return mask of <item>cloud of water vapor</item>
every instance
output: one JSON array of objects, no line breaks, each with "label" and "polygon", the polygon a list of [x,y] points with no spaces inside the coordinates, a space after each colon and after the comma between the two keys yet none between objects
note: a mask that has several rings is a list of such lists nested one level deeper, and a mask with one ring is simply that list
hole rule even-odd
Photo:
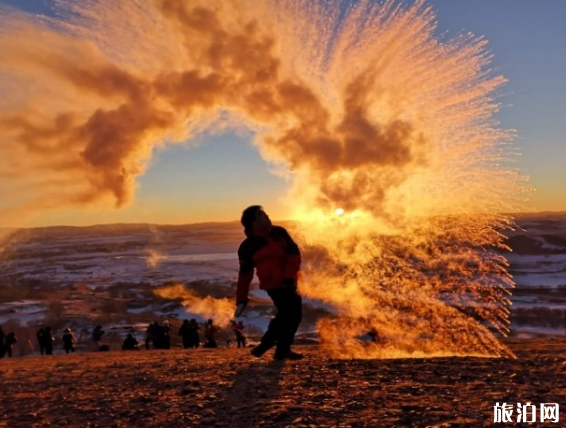
[{"label": "cloud of water vapor", "polygon": [[[482,38],[466,34],[448,40],[435,36],[435,13],[420,0],[409,6],[399,6],[396,2],[263,0],[250,5],[246,0],[142,0],[134,2],[53,0],[57,18],[31,17],[3,9],[0,24],[0,185],[7,196],[3,217],[69,206],[124,205],[134,198],[136,178],[145,172],[154,150],[162,145],[181,143],[218,124],[249,128],[255,132],[255,143],[266,160],[282,164],[294,177],[289,202],[295,207],[301,241],[312,257],[307,259],[301,288],[306,295],[334,304],[348,332],[332,334],[332,322],[322,323],[321,334],[330,345],[332,337],[350,337],[363,328],[377,328],[404,354],[413,352],[505,353],[489,330],[507,331],[507,296],[513,284],[506,272],[506,263],[493,249],[504,245],[500,230],[512,224],[502,212],[512,212],[522,197],[524,184],[512,165],[511,132],[499,130],[493,116],[499,107],[493,95],[506,80],[488,69],[490,55]],[[332,350],[343,356],[353,347],[333,343]],[[345,211],[338,219],[334,214],[336,207]]]},{"label": "cloud of water vapor", "polygon": [[157,296],[168,299],[180,299],[183,306],[188,314],[198,315],[205,319],[213,319],[215,325],[222,327],[228,327],[234,311],[234,306],[233,302],[226,299],[218,299],[208,296],[204,297],[200,297],[190,290],[186,288],[181,284],[177,284],[156,289],[153,291]]}]

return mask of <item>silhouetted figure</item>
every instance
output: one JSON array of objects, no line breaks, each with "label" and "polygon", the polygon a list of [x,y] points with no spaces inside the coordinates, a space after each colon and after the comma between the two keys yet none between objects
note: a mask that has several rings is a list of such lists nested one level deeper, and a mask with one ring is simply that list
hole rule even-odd
[{"label": "silhouetted figure", "polygon": [[43,340],[43,347],[45,355],[52,355],[53,353],[53,346],[55,342],[55,339],[52,334],[52,328],[48,326],[44,328],[44,332],[42,336]]},{"label": "silhouetted figure", "polygon": [[63,335],[62,336],[63,347],[66,353],[75,352],[75,347],[76,341],[73,333],[70,328],[66,328]]},{"label": "silhouetted figure", "polygon": [[1,326],[0,327],[0,358],[2,358],[4,357],[6,352],[5,347],[5,339],[6,337],[4,332]]},{"label": "silhouetted figure", "polygon": [[5,353],[6,353],[8,357],[12,357],[12,347],[16,342],[17,344],[17,340],[15,332],[11,332],[6,335],[4,342]]},{"label": "silhouetted figure", "polygon": [[133,336],[130,332],[124,340],[122,346],[122,350],[139,350],[139,343],[134,336]]},{"label": "silhouetted figure", "polygon": [[195,318],[192,318],[189,322],[190,332],[190,336],[191,338],[189,346],[190,347],[198,348],[200,344],[200,327]]},{"label": "silhouetted figure", "polygon": [[98,324],[93,330],[92,333],[92,340],[98,349],[100,345],[100,341],[102,340],[103,336],[105,333],[103,329],[102,325]]},{"label": "silhouetted figure", "polygon": [[148,325],[146,331],[145,346],[148,351],[150,348],[151,343],[155,349],[160,349],[161,347],[162,334],[161,327],[156,320]]},{"label": "silhouetted figure", "polygon": [[149,323],[146,329],[145,344],[146,351],[150,349],[150,343],[153,343],[154,338],[153,329],[153,322],[151,323]]},{"label": "silhouetted figure", "polygon": [[36,333],[36,337],[39,348],[40,354],[43,355],[45,354],[44,339],[43,337],[45,333],[45,330],[42,326]]},{"label": "silhouetted figure", "polygon": [[164,347],[164,331],[162,326],[156,321],[155,321],[152,328],[153,334],[153,344],[155,349],[163,349]]},{"label": "silhouetted figure", "polygon": [[206,322],[205,327],[204,334],[206,341],[203,346],[203,348],[217,348],[218,346],[216,340],[217,328],[213,325],[213,321],[214,320],[210,319]]},{"label": "silhouetted figure", "polygon": [[163,325],[161,327],[161,345],[162,349],[170,349],[170,339],[172,328],[168,320],[164,320]]},{"label": "silhouetted figure", "polygon": [[237,346],[238,348],[247,346],[246,345],[246,337],[244,333],[244,325],[242,321],[231,320],[231,325],[233,331],[234,331],[236,338]]},{"label": "silhouetted figure", "polygon": [[182,324],[178,332],[178,335],[182,337],[183,348],[187,349],[192,347],[191,344],[191,327],[189,321],[190,320],[185,319]]},{"label": "silhouetted figure", "polygon": [[297,289],[297,280],[301,262],[301,256],[299,248],[284,227],[272,225],[271,221],[260,205],[249,207],[243,211],[241,219],[246,238],[239,247],[238,254],[240,266],[237,285],[235,318],[239,317],[244,309],[248,301],[249,288],[254,275],[254,269],[260,282],[259,288],[267,291],[277,309],[277,313],[270,323],[266,332],[263,336],[259,345],[250,350],[253,356],[260,357],[272,347],[276,345],[274,359],[279,360],[289,359],[294,360],[302,359],[302,355],[291,350],[295,335],[302,319],[302,299]]}]

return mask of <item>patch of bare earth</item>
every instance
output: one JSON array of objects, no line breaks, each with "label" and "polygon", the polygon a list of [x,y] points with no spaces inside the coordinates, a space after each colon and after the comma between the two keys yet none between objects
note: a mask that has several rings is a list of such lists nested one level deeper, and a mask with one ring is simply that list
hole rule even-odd
[{"label": "patch of bare earth", "polygon": [[377,360],[340,360],[324,357],[317,346],[298,347],[307,357],[299,362],[273,362],[268,355],[261,359],[252,358],[247,349],[189,350],[90,353],[61,356],[0,359],[0,427],[21,428],[50,427],[146,427],[150,428],[203,427],[295,427],[454,427],[521,426],[517,423],[493,424],[495,402],[520,403],[557,403],[561,406],[560,423],[535,423],[527,426],[564,426],[566,402],[566,339],[509,340],[510,347],[518,354],[519,359],[451,358]]}]

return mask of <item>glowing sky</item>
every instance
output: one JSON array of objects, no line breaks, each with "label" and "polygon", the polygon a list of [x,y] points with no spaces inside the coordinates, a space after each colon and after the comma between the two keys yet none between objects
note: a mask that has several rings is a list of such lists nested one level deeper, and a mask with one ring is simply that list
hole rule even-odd
[{"label": "glowing sky", "polygon": [[[504,106],[498,115],[502,128],[518,130],[515,144],[523,154],[517,165],[521,172],[530,176],[532,186],[536,188],[526,209],[542,211],[566,211],[566,123],[564,119],[566,96],[566,2],[545,0],[535,2],[530,0],[477,0],[473,2],[462,0],[430,0],[437,14],[439,33],[455,34],[469,31],[477,35],[484,35],[494,56],[491,66],[510,80],[500,93],[504,94],[499,100]],[[156,153],[146,174],[139,179],[135,200],[131,205],[119,210],[88,209],[45,213],[29,222],[26,226],[62,224],[84,225],[88,224],[118,222],[182,223],[236,220],[244,206],[258,203],[264,205],[274,218],[287,218],[291,210],[279,200],[289,186],[285,179],[272,173],[273,167],[264,162],[252,144],[250,135],[225,135],[206,136],[188,146],[169,146]],[[48,13],[43,0],[0,0],[1,3],[36,13]]]}]

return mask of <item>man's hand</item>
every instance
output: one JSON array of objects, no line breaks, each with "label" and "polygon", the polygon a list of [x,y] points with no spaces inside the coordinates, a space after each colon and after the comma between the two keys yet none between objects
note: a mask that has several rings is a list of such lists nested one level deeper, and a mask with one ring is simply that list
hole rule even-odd
[{"label": "man's hand", "polygon": [[237,318],[241,316],[244,310],[247,305],[247,299],[246,301],[238,302],[236,306],[234,314],[234,318]]}]

